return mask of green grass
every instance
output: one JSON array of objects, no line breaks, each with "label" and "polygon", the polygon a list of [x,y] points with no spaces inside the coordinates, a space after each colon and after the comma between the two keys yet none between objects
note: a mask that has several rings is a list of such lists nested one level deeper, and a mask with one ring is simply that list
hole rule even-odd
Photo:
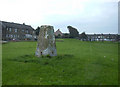
[{"label": "green grass", "polygon": [[36,50],[37,42],[10,42],[7,44],[3,44],[2,62],[3,66],[2,77],[3,75],[2,84],[5,85],[117,85],[118,83],[118,44],[114,42],[83,42],[79,40],[73,39],[64,39],[64,41],[62,42],[56,42],[58,56],[50,58],[51,57],[46,57],[38,58],[34,56],[35,50]]}]

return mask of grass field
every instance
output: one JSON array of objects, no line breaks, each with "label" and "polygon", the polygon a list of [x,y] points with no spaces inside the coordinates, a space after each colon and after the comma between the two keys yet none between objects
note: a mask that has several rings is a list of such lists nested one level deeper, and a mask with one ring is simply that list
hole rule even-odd
[{"label": "grass field", "polygon": [[2,56],[3,71],[2,72],[2,84],[5,85],[117,85],[118,83],[118,44],[114,42],[83,42],[79,40],[73,39],[64,39],[64,42],[56,42],[58,56],[56,57],[49,58],[49,57],[38,58],[34,56],[35,50],[36,50],[37,42],[10,42],[7,44],[3,44],[2,51],[3,51]]}]

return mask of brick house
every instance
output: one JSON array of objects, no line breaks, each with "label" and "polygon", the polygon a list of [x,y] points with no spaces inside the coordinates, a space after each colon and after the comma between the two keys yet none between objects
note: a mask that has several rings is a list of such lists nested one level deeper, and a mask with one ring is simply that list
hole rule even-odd
[{"label": "brick house", "polygon": [[60,30],[59,28],[54,34],[56,35],[54,36],[61,36],[62,38],[63,34]]},{"label": "brick house", "polygon": [[23,24],[25,23],[21,24],[10,22],[1,21],[2,23],[2,40],[8,41],[13,40],[34,40],[35,34],[35,30],[29,25],[27,25]]}]

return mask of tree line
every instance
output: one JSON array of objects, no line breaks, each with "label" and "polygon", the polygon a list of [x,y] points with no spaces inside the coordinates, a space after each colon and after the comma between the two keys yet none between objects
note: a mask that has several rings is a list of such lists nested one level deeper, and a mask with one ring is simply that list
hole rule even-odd
[{"label": "tree line", "polygon": [[[77,29],[71,26],[67,26],[67,27],[69,31],[69,33],[64,33],[63,36],[58,35],[58,36],[55,37],[58,38],[78,38],[84,41],[88,39],[88,38],[85,32],[84,32],[80,34],[79,33]],[[40,31],[40,27],[38,26],[35,32],[36,36],[38,36]]]}]

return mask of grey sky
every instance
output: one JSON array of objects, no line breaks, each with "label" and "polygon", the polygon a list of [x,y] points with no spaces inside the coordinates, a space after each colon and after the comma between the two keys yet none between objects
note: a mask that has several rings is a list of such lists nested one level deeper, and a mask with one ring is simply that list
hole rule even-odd
[{"label": "grey sky", "polygon": [[70,25],[78,29],[79,33],[81,33],[84,31],[87,33],[118,33],[118,0],[0,0],[0,9],[2,14],[0,14],[0,20],[5,21],[11,22],[22,23],[24,22],[29,25],[36,29],[38,27],[36,26],[47,25],[53,25],[55,30],[59,29],[63,32],[68,32],[67,26]]}]

